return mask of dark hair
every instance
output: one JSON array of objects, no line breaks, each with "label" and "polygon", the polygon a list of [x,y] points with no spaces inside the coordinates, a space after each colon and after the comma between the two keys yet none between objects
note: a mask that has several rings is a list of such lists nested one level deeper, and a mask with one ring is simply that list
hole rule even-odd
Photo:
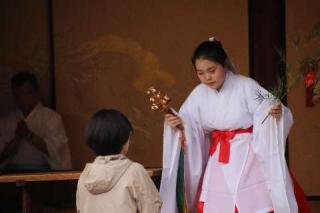
[{"label": "dark hair", "polygon": [[87,125],[85,134],[86,142],[90,148],[94,151],[96,155],[108,155],[119,154],[124,146],[128,140],[130,135],[133,131],[132,125],[126,116],[120,112],[116,110],[110,109],[102,109],[95,113],[90,119]]},{"label": "dark hair", "polygon": [[38,90],[39,86],[38,80],[37,80],[36,76],[32,73],[28,71],[23,71],[16,73],[11,79],[11,87],[19,87],[27,83],[28,83],[36,90]]},{"label": "dark hair", "polygon": [[204,59],[213,61],[219,63],[223,66],[227,65],[226,64],[227,55],[220,41],[216,40],[210,41],[209,40],[201,43],[195,50],[192,57],[192,63],[194,67],[197,59]]}]

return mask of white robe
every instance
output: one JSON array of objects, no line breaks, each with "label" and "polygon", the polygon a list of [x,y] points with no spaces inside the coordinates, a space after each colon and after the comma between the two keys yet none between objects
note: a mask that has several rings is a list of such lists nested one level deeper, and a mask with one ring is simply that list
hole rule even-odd
[{"label": "white robe", "polygon": [[5,116],[1,117],[0,122],[0,154],[7,143],[14,138],[15,133],[15,129],[19,120],[24,119],[30,130],[45,141],[48,154],[44,153],[35,147],[25,139],[23,139],[14,155],[0,165],[0,169],[8,164],[16,165],[20,167],[41,168],[47,164],[52,170],[64,170],[71,169],[71,160],[67,137],[61,117],[58,113],[44,106],[40,103],[38,103],[31,113],[25,118],[20,110],[15,110],[9,113]]},{"label": "white robe", "polygon": [[[255,212],[264,213],[273,210],[277,213],[294,213],[298,212],[292,184],[284,156],[286,139],[293,121],[291,113],[288,108],[282,105],[282,117],[278,122],[270,115],[262,125],[262,121],[268,113],[273,103],[267,100],[258,100],[258,93],[269,94],[266,90],[250,78],[228,71],[223,85],[219,92],[203,84],[198,85],[189,96],[181,108],[179,114],[184,122],[186,140],[185,157],[185,182],[188,212],[196,212],[196,208],[199,197],[204,204],[204,212],[234,213],[236,205],[240,213],[251,213]],[[162,213],[177,213],[176,198],[176,181],[180,147],[178,130],[171,128],[165,124],[164,131],[163,171],[160,192],[163,202]],[[237,134],[230,142],[230,158],[229,163],[225,164],[218,162],[219,150],[219,144],[215,153],[209,157],[210,133],[214,130],[225,130],[246,129],[253,125],[253,133]]]}]

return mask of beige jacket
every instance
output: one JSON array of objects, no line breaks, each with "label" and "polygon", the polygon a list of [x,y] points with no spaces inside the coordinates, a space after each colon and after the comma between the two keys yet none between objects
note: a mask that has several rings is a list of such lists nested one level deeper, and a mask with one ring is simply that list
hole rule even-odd
[{"label": "beige jacket", "polygon": [[119,154],[120,155],[102,156],[98,156],[93,163],[87,164],[78,181],[76,203],[78,212],[83,213],[155,213],[160,212],[161,202],[159,194],[155,186],[144,167],[137,163],[133,162],[123,155]]}]

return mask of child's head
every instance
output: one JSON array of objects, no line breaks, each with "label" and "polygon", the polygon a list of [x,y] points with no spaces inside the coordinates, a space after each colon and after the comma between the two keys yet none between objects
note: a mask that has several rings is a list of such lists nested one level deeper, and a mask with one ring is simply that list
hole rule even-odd
[{"label": "child's head", "polygon": [[129,146],[129,138],[133,131],[132,125],[126,116],[120,112],[116,110],[110,109],[104,109],[95,113],[90,119],[87,125],[86,130],[86,142],[90,148],[94,151],[96,155],[102,155],[100,156],[119,154],[126,154],[128,150]]},{"label": "child's head", "polygon": [[195,50],[192,57],[192,63],[197,73],[199,80],[204,84],[214,89],[220,89],[224,83],[226,72],[227,67],[228,69],[228,58],[226,53],[221,43],[214,39],[202,42]]}]

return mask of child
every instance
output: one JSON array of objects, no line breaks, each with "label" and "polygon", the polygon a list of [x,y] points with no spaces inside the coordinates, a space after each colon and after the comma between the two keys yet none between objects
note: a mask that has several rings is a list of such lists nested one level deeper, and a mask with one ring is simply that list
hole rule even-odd
[{"label": "child", "polygon": [[130,144],[130,137],[133,131],[131,124],[124,114],[115,110],[108,110],[104,109],[97,112],[93,115],[88,124],[86,130],[86,142],[90,148],[94,151],[97,156],[93,163],[87,164],[79,179],[77,189],[77,198],[76,203],[78,212],[83,213],[96,213],[100,212],[121,213],[155,213],[160,212],[161,202],[159,194],[149,175],[141,164],[133,162],[125,156],[127,154]]}]

